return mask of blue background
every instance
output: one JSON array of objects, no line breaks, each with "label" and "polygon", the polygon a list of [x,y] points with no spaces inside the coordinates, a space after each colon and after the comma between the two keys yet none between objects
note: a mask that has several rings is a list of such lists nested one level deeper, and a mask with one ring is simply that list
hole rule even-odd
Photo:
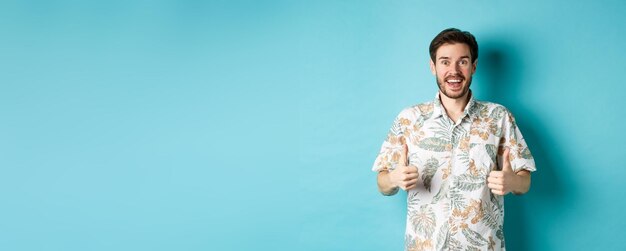
[{"label": "blue background", "polygon": [[624,123],[626,1],[483,1],[132,1],[1,1],[0,9],[0,250],[403,250],[406,194],[386,198],[377,192],[374,173],[369,170],[394,117],[402,108],[434,98],[437,88],[428,67],[428,43],[443,28],[456,27],[470,31],[478,38],[480,53],[473,89],[478,98],[502,103],[514,113],[538,164],[529,195],[506,197],[506,233],[508,250],[625,250],[626,217],[622,209],[626,204],[622,179],[626,176]]}]

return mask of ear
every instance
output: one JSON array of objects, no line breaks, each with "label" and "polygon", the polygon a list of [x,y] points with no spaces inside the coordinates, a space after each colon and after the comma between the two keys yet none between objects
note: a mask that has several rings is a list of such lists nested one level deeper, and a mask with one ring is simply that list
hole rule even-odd
[{"label": "ear", "polygon": [[473,64],[472,63],[473,68],[472,66],[473,70],[472,68],[472,74],[474,74],[476,72],[478,60],[475,60]]},{"label": "ear", "polygon": [[433,59],[429,60],[430,64],[430,68],[431,72],[435,77],[436,75],[435,63],[431,60]]}]

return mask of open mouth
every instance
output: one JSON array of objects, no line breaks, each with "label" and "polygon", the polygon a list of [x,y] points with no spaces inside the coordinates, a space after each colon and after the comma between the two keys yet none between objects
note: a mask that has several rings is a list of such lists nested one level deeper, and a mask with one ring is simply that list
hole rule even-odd
[{"label": "open mouth", "polygon": [[448,87],[453,90],[457,90],[461,89],[462,86],[461,85],[464,79],[461,77],[450,77],[445,79],[445,82]]}]

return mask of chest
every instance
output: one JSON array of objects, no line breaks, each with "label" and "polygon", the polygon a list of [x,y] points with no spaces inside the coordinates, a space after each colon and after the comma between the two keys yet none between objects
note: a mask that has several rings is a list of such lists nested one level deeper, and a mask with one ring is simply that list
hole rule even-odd
[{"label": "chest", "polygon": [[446,116],[433,119],[418,121],[406,128],[404,134],[409,150],[409,162],[418,168],[437,163],[437,169],[444,168],[450,168],[449,172],[462,174],[469,171],[477,175],[486,173],[497,168],[497,158],[502,131],[497,122],[489,118],[475,118],[465,117],[454,123]]}]

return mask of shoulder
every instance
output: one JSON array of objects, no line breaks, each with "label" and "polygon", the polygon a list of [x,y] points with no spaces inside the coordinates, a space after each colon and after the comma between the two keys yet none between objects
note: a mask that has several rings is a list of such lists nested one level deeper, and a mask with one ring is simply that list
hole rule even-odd
[{"label": "shoulder", "polygon": [[502,105],[497,103],[485,101],[476,101],[476,104],[475,104],[477,112],[479,113],[481,117],[488,116],[497,121],[502,119],[513,120],[513,116],[509,109]]},{"label": "shoulder", "polygon": [[414,120],[419,118],[422,117],[428,117],[432,114],[434,106],[433,102],[431,100],[430,102],[426,102],[413,105],[405,108],[399,113],[398,117],[405,118],[410,120]]},{"label": "shoulder", "polygon": [[475,105],[481,109],[485,109],[489,111],[499,111],[508,112],[508,109],[504,106],[500,104],[492,102],[484,101],[480,100],[476,100],[475,103]]}]

